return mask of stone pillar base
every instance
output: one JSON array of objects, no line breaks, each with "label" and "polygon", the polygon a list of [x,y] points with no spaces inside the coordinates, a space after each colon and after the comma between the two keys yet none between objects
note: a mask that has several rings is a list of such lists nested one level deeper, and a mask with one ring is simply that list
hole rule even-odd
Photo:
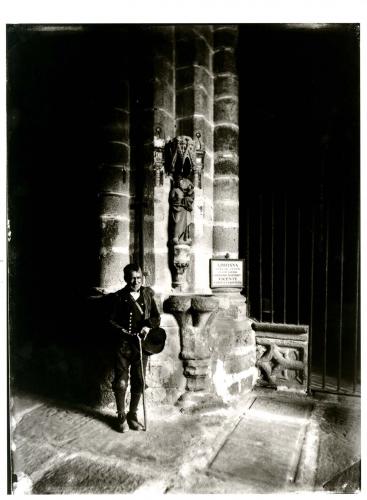
[{"label": "stone pillar base", "polygon": [[215,409],[221,408],[229,406],[225,403],[224,403],[222,398],[217,395],[207,391],[200,391],[196,392],[192,391],[188,391],[183,393],[176,402],[175,406],[179,407],[182,413],[188,413],[196,411]]}]

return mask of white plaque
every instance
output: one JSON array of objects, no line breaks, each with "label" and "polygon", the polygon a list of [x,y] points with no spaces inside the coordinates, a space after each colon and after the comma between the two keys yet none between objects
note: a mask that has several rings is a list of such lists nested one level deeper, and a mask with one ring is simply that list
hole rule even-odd
[{"label": "white plaque", "polygon": [[244,285],[244,259],[210,259],[210,288],[242,288]]}]

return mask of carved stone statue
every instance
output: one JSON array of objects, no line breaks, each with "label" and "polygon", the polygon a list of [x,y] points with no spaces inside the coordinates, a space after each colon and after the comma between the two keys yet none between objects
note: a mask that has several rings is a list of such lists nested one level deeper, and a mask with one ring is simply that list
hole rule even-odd
[{"label": "carved stone statue", "polygon": [[170,213],[169,239],[174,245],[181,244],[191,244],[190,233],[189,235],[190,219],[190,213],[193,209],[194,195],[194,184],[188,179],[180,176],[175,179],[169,195]]}]

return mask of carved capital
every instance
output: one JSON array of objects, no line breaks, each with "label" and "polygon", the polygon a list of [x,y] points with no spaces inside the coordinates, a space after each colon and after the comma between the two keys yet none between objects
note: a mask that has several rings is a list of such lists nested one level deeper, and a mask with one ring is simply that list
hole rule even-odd
[{"label": "carved capital", "polygon": [[210,360],[207,325],[210,317],[218,308],[219,300],[209,295],[172,295],[164,302],[164,310],[173,314],[176,318],[180,327],[181,345],[180,357],[183,361],[184,374],[187,379],[186,392],[180,399],[180,404],[184,401],[192,403],[191,397],[186,394],[201,391],[203,398],[208,397],[206,392],[209,383],[208,376]]}]

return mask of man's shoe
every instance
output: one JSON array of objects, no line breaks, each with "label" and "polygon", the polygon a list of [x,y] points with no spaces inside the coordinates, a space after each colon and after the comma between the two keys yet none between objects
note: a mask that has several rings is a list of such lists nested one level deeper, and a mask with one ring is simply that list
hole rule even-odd
[{"label": "man's shoe", "polygon": [[116,428],[117,431],[121,433],[127,432],[129,430],[129,426],[126,420],[126,418],[124,414],[118,414]]},{"label": "man's shoe", "polygon": [[136,431],[144,430],[144,426],[138,421],[136,412],[129,412],[128,414],[127,412],[126,418],[129,428]]}]

